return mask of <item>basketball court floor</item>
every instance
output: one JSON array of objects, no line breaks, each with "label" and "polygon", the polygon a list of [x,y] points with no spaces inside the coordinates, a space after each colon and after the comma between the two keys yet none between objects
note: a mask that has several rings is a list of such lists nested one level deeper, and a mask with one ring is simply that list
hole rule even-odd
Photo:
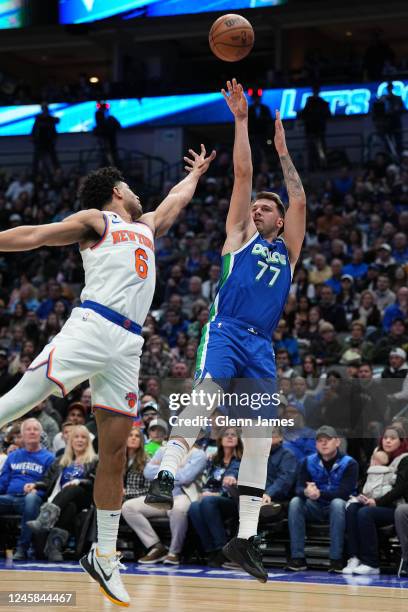
[{"label": "basketball court floor", "polygon": [[[123,571],[125,584],[132,599],[130,608],[142,612],[149,612],[163,610],[170,612],[198,612],[206,609],[210,612],[243,612],[252,611],[307,612],[361,612],[379,610],[390,612],[405,612],[408,608],[408,580],[386,575],[375,577],[345,577],[324,572],[310,571],[295,574],[275,569],[269,572],[269,580],[266,585],[262,585],[242,572],[188,565],[176,568],[160,566],[142,567],[134,563],[126,563],[127,570]],[[99,587],[81,570],[76,562],[58,563],[26,562],[14,563],[0,559],[0,592],[36,592],[43,591],[76,593],[76,604],[63,606],[47,605],[46,610],[77,610],[89,612],[120,609],[100,594]],[[29,605],[7,605],[3,603],[0,610],[28,611]]]}]

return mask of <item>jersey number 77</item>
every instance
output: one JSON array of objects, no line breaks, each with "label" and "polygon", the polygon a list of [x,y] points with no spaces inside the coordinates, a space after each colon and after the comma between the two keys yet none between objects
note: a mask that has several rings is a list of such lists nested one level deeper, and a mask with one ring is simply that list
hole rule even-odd
[{"label": "jersey number 77", "polygon": [[257,280],[258,282],[268,269],[273,273],[272,277],[269,283],[268,282],[268,286],[273,286],[277,279],[280,273],[281,269],[273,266],[269,265],[263,261],[258,261],[256,264],[262,268],[255,278],[256,282]]}]

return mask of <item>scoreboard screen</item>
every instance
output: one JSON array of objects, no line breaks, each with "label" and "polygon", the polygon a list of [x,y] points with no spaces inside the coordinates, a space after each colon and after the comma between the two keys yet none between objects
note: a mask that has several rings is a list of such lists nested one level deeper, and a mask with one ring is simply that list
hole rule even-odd
[{"label": "scoreboard screen", "polygon": [[214,11],[226,11],[230,12],[234,10],[269,7],[285,4],[287,0],[205,0],[201,1],[187,0],[59,0],[59,6],[60,24],[76,24],[95,21],[115,16],[119,16],[125,19],[131,19],[139,17],[155,17],[199,13]]}]

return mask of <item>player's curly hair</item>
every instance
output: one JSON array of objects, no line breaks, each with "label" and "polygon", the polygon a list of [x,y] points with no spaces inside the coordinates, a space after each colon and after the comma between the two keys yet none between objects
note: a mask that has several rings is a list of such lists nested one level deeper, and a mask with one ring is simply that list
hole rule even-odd
[{"label": "player's curly hair", "polygon": [[104,167],[90,173],[83,182],[78,194],[82,208],[87,209],[95,208],[101,210],[111,201],[113,189],[120,181],[125,181],[120,171],[114,167]]}]

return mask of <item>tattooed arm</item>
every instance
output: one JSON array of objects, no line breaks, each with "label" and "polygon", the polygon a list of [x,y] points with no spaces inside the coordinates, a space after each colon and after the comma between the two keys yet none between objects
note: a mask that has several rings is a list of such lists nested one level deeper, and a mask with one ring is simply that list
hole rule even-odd
[{"label": "tattooed arm", "polygon": [[289,198],[289,206],[285,215],[284,232],[284,237],[288,250],[291,265],[293,269],[299,257],[304,239],[306,227],[306,197],[301,180],[294,166],[287,149],[284,130],[279,111],[276,112],[275,132],[275,146],[278,153]]}]

